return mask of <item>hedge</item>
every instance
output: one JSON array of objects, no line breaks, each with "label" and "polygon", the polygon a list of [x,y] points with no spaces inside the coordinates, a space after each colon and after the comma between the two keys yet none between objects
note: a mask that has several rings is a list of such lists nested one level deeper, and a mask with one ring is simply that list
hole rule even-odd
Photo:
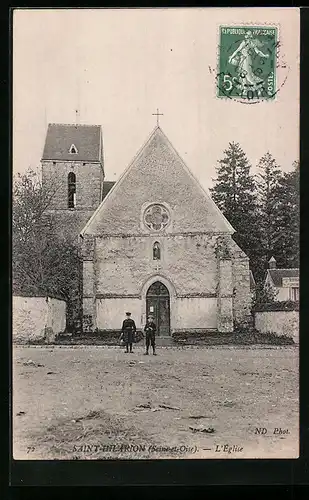
[{"label": "hedge", "polygon": [[257,304],[253,307],[252,311],[255,312],[261,312],[282,311],[299,311],[299,302],[287,301],[273,301],[275,302]]}]

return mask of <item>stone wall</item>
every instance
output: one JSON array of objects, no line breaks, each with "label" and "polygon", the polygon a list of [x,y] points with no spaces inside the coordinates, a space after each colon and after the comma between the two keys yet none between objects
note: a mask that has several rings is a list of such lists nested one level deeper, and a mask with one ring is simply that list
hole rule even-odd
[{"label": "stone wall", "polygon": [[299,343],[299,311],[264,311],[262,312],[255,312],[255,328],[262,333],[267,333],[271,332],[280,335],[285,335],[293,338],[294,342]]},{"label": "stone wall", "polygon": [[[176,299],[176,306],[173,331],[182,330],[216,330],[218,325],[217,314],[217,298],[207,298],[201,297],[199,298],[180,298]],[[172,320],[170,325],[173,326]]]},{"label": "stone wall", "polygon": [[[234,327],[233,320],[239,322],[249,318],[251,303],[248,260],[230,237],[226,237],[225,242],[228,252],[223,254],[229,258],[224,258],[218,253],[217,236],[205,234],[185,235],[137,236],[121,236],[92,237],[86,236],[82,239],[83,271],[83,299],[86,331],[90,331],[90,323],[92,328],[107,329],[116,328],[126,309],[134,311],[137,323],[142,324],[145,316],[146,292],[151,280],[165,280],[170,287],[171,313],[171,327],[173,331],[184,328],[199,329],[217,329],[222,332],[232,332]],[[161,257],[159,261],[153,260],[152,250],[154,242],[159,242],[161,247]],[[234,256],[229,249],[229,244],[234,252]]]},{"label": "stone wall", "polygon": [[145,228],[142,222],[144,211],[150,203],[164,203],[170,215],[170,224],[165,228],[166,233],[203,232],[225,232],[232,233],[233,231],[210,197],[195,180],[190,172],[166,137],[160,129],[156,129],[151,137],[136,157],[121,179],[117,183],[110,194],[102,205],[95,219],[93,219],[87,230],[88,234],[100,236],[106,234],[145,234]]},{"label": "stone wall", "polygon": [[217,293],[218,297],[217,306],[218,330],[221,332],[232,332],[234,327],[233,316],[233,300],[232,261],[229,256],[229,252],[226,252],[224,258],[219,255],[217,263],[218,267],[218,282]]},{"label": "stone wall", "polygon": [[232,259],[232,270],[233,292],[233,306],[234,326],[239,326],[244,327],[252,322],[251,310],[253,297],[250,287],[250,282],[249,259],[232,238],[231,237],[230,248]]},{"label": "stone wall", "polygon": [[53,226],[56,233],[59,237],[69,240],[77,241],[79,234],[93,214],[93,210],[67,209],[47,209],[45,212],[45,216],[50,218],[53,222]]},{"label": "stone wall", "polygon": [[13,296],[13,342],[22,342],[44,340],[48,343],[54,341],[57,334],[65,331],[66,321],[66,305],[65,301],[49,297],[31,297]]},{"label": "stone wall", "polygon": [[240,258],[233,261],[233,311],[235,322],[240,326],[244,326],[251,321],[251,315],[252,295],[250,289],[249,262],[248,258]]},{"label": "stone wall", "polygon": [[[78,242],[80,233],[100,203],[102,199],[104,175],[103,166],[97,162],[65,161],[56,161],[44,160],[42,163],[42,179],[43,185],[52,195],[50,204],[45,213],[45,217],[53,221],[53,226],[57,237],[76,242]],[[71,287],[72,295],[73,299],[67,304],[67,326],[70,331],[80,330],[80,322],[82,314],[82,270],[80,270],[80,279],[73,283]],[[76,176],[76,208],[68,208],[68,176],[69,172],[74,172]]]},{"label": "stone wall", "polygon": [[[217,298],[176,298],[174,301],[171,297],[170,304],[170,324],[171,332],[179,330],[216,330],[217,326]],[[144,327],[146,320],[146,301],[138,298],[129,297],[117,298],[112,298],[98,299],[95,301],[96,307],[96,327],[100,330],[112,330],[121,328],[122,322],[125,317],[125,312],[130,311],[138,329]]]},{"label": "stone wall", "polygon": [[[215,238],[208,235],[190,235],[178,236],[168,235],[170,236],[120,237],[112,237],[96,238],[96,257],[95,261],[96,281],[96,294],[140,294],[144,282],[152,275],[159,274],[165,277],[173,284],[178,294],[184,295],[189,294],[216,294],[217,278],[217,264],[214,250],[215,246]],[[152,254],[153,244],[157,241],[161,244],[161,261],[153,261]]]},{"label": "stone wall", "polygon": [[[58,234],[63,237],[72,239],[77,238],[79,234],[86,224],[102,200],[104,174],[103,169],[100,163],[78,162],[49,161],[46,160],[42,162],[42,179],[43,185],[52,195],[50,204],[45,213],[54,219]],[[71,171],[76,174],[76,208],[68,208],[68,175]]]},{"label": "stone wall", "polygon": [[44,186],[53,191],[53,195],[50,207],[52,209],[68,209],[68,174],[72,171],[76,176],[76,209],[85,211],[89,210],[93,212],[98,206],[102,200],[103,184],[103,168],[100,163],[52,161],[42,161],[42,181]]},{"label": "stone wall", "polygon": [[128,298],[118,298],[100,299],[96,300],[96,327],[100,330],[120,330],[124,319],[126,311],[130,311],[138,329],[142,327],[142,301],[137,298]]}]

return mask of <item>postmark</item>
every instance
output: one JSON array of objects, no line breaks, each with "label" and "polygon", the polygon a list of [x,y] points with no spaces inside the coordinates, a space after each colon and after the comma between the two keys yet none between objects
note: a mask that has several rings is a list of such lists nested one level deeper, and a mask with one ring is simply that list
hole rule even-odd
[{"label": "postmark", "polygon": [[251,103],[263,100],[273,101],[278,91],[277,78],[277,66],[279,45],[278,36],[278,28],[275,26],[220,26],[218,60],[217,87],[217,97],[222,98],[229,98]]}]

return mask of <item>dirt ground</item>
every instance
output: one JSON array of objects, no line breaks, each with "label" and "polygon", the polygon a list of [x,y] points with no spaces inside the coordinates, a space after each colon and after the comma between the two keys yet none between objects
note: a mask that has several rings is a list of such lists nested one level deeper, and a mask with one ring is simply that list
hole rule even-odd
[{"label": "dirt ground", "polygon": [[143,356],[143,347],[136,347],[134,354],[125,354],[122,348],[97,346],[55,347],[20,347],[13,349],[13,454],[15,459],[88,459],[219,458],[293,458],[298,456],[298,351],[296,347],[240,347],[158,348],[158,356]]}]

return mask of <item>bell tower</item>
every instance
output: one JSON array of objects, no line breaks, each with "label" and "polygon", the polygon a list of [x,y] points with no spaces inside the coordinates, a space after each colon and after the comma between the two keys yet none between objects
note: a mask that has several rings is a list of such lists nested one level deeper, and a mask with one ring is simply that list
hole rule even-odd
[{"label": "bell tower", "polygon": [[60,232],[67,236],[77,236],[102,200],[103,194],[104,170],[103,146],[101,126],[97,125],[62,124],[49,124],[48,128],[41,162],[42,166],[42,178],[43,186],[50,195],[50,201],[45,214],[51,214],[55,217]]}]

